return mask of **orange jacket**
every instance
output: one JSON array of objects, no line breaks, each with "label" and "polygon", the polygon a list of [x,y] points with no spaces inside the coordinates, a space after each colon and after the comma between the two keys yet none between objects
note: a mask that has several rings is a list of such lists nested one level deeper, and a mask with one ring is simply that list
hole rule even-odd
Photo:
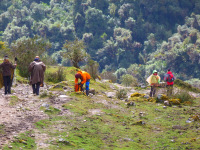
[{"label": "orange jacket", "polygon": [[[84,71],[79,71],[76,73],[81,74],[81,84],[87,83],[85,82],[91,78],[89,73],[88,73]],[[78,78],[75,78],[75,84],[79,83],[78,82]]]}]

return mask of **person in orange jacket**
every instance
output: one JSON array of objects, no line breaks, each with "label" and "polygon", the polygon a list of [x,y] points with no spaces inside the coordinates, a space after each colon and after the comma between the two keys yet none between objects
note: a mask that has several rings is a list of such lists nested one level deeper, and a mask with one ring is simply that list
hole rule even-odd
[{"label": "person in orange jacket", "polygon": [[[88,97],[89,93],[89,89],[90,79],[91,79],[90,74],[84,71],[78,71],[75,75],[75,84],[77,84],[81,85],[81,91],[84,83],[85,83],[86,90],[86,94]],[[78,79],[82,80],[80,81],[82,82],[78,83]]]}]

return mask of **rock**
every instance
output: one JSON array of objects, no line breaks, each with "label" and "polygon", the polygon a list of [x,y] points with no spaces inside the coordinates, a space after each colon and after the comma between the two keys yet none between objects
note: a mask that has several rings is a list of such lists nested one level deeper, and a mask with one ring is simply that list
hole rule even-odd
[{"label": "rock", "polygon": [[136,106],[136,104],[132,101],[126,104],[129,106]]},{"label": "rock", "polygon": [[130,138],[124,138],[124,141],[130,141],[134,142],[134,140]]},{"label": "rock", "polygon": [[162,96],[162,94],[158,94],[157,96],[158,100],[161,100]]},{"label": "rock", "polygon": [[116,94],[115,92],[107,92],[106,95],[108,98],[114,98]]},{"label": "rock", "polygon": [[89,92],[90,93],[94,95],[96,94],[96,93],[95,89],[90,89]]},{"label": "rock", "polygon": [[149,97],[149,95],[144,95],[144,98],[148,99]]},{"label": "rock", "polygon": [[170,106],[170,105],[169,101],[165,100],[167,101],[164,101],[164,105],[166,106]]},{"label": "rock", "polygon": [[166,109],[167,107],[168,106],[163,106],[163,109]]},{"label": "rock", "polygon": [[64,95],[60,95],[59,98],[68,98],[70,96]]},{"label": "rock", "polygon": [[175,125],[171,128],[174,129],[183,130],[185,128],[179,125]]},{"label": "rock", "polygon": [[60,138],[59,141],[61,143],[63,143],[67,145],[71,143],[70,142],[62,138]]},{"label": "rock", "polygon": [[42,107],[46,107],[44,108],[49,109],[49,104],[44,103],[43,102]]}]

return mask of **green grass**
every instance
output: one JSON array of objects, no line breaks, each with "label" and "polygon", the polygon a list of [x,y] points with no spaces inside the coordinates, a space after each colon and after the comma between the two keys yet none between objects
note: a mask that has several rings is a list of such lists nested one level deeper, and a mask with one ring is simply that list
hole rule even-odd
[{"label": "green grass", "polygon": [[[17,137],[14,138],[13,142],[9,145],[5,146],[3,150],[11,150],[9,149],[19,150],[23,149],[24,150],[36,150],[36,146],[35,139],[32,137],[31,136],[33,133],[33,131],[28,131],[26,132],[21,134]],[[9,148],[9,146],[12,146],[12,148]]]}]

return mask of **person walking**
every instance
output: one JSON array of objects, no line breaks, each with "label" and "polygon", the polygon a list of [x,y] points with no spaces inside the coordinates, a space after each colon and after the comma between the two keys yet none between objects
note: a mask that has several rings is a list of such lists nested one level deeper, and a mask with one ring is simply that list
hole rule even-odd
[{"label": "person walking", "polygon": [[[89,94],[89,90],[90,78],[91,80],[90,74],[84,71],[78,71],[75,75],[75,84],[77,84],[81,86],[81,91],[83,91],[83,85],[85,82],[86,93],[87,97]],[[78,83],[78,79],[82,80],[80,81],[82,82]]]},{"label": "person walking", "polygon": [[147,82],[150,84],[151,88],[150,93],[150,97],[154,97],[156,93],[156,90],[158,86],[160,83],[160,76],[159,76],[157,71],[155,70],[153,70],[153,74],[147,78]]},{"label": "person walking", "polygon": [[[6,56],[4,57],[4,61],[1,65],[0,63],[0,68],[2,68],[3,82],[5,89],[5,94],[4,92],[5,96],[7,94],[11,94],[11,84],[12,86],[11,75],[12,77],[13,78],[12,74],[13,76],[12,72],[11,74],[13,68],[13,70],[16,68],[17,64],[14,64],[14,65],[11,63],[10,62],[8,56]],[[14,74],[14,71],[13,72]]]},{"label": "person walking", "polygon": [[33,62],[30,63],[29,68],[28,67],[29,72],[31,72],[30,82],[31,86],[32,84],[33,94],[39,95],[39,91],[41,84],[43,87],[44,77],[44,73],[46,69],[46,67],[44,63],[41,60],[40,61],[38,56],[36,56]]},{"label": "person walking", "polygon": [[169,71],[165,74],[164,78],[164,82],[165,80],[167,84],[166,87],[167,85],[167,96],[172,96],[173,92],[173,87],[175,78],[170,69],[167,70]]}]

